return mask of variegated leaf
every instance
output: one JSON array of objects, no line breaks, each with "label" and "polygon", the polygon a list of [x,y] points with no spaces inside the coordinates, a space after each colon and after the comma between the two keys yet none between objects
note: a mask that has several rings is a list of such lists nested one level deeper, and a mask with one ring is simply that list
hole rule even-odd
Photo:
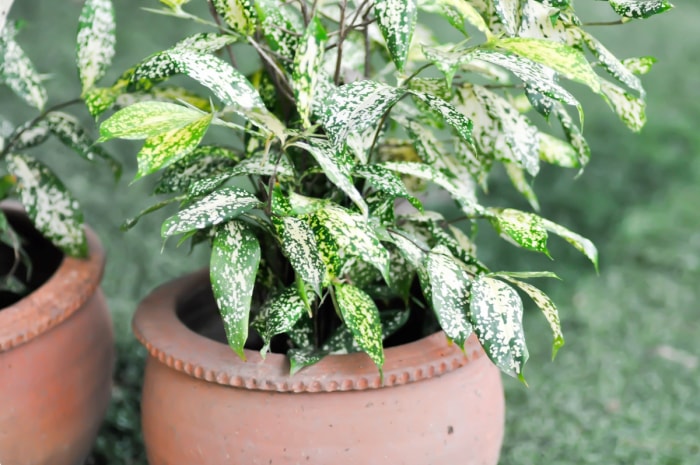
[{"label": "variegated leaf", "polygon": [[339,87],[329,94],[322,105],[321,121],[334,145],[339,145],[345,140],[350,132],[361,132],[370,127],[374,127],[376,123],[404,94],[404,90],[369,80],[363,80]]},{"label": "variegated leaf", "polygon": [[8,13],[14,1],[15,0],[0,0],[0,33],[2,32],[5,26]]},{"label": "variegated leaf", "polygon": [[364,177],[371,186],[389,196],[393,199],[398,198],[406,198],[417,210],[423,210],[421,202],[415,197],[409,193],[401,180],[397,177],[395,173],[380,165],[374,164],[370,165],[359,165],[354,168],[354,173],[360,177]]},{"label": "variegated leaf", "polygon": [[114,8],[111,0],[86,0],[80,16],[77,37],[77,64],[83,92],[93,87],[102,76],[110,64],[115,53],[115,44],[116,40],[115,29],[115,19]]},{"label": "variegated leaf", "polygon": [[191,184],[197,181],[208,177],[226,172],[237,164],[240,156],[235,152],[220,146],[210,145],[208,146],[200,146],[180,160],[172,164],[165,169],[154,189],[155,194],[163,194],[186,191]]},{"label": "variegated leaf", "polygon": [[318,76],[323,59],[327,37],[325,29],[318,18],[314,18],[310,22],[300,41],[300,47],[295,56],[292,77],[292,86],[295,94],[297,110],[305,127],[309,128],[311,124],[309,120]]},{"label": "variegated leaf", "polygon": [[312,346],[310,347],[306,346],[301,348],[295,348],[289,349],[287,353],[290,363],[290,376],[292,376],[305,367],[313,365],[318,362],[331,352],[318,349],[316,349]]},{"label": "variegated leaf", "polygon": [[525,0],[522,10],[522,19],[518,33],[518,37],[529,38],[538,38],[551,40],[572,45],[568,32],[563,22],[559,19],[558,10],[553,5],[533,0]]},{"label": "variegated leaf", "polygon": [[548,67],[569,79],[585,84],[597,93],[601,92],[599,78],[589,64],[582,52],[568,45],[547,40],[524,38],[509,38],[496,41],[496,47],[510,51],[530,60]]},{"label": "variegated leaf", "polygon": [[95,145],[93,139],[87,135],[76,118],[68,114],[61,112],[50,112],[45,119],[48,129],[66,145],[86,160],[93,161],[97,158],[102,158],[110,165],[116,179],[120,177],[122,168],[120,163],[100,146]]},{"label": "variegated leaf", "polygon": [[213,292],[223,320],[228,342],[231,348],[238,354],[241,359],[245,360],[244,347],[248,334],[248,326],[253,289],[260,260],[260,245],[257,239],[246,226],[235,221],[231,221],[217,229],[212,246],[210,266],[210,276]]},{"label": "variegated leaf", "polygon": [[521,0],[491,0],[495,11],[504,27],[506,32],[509,36],[515,36],[519,28],[520,20]]},{"label": "variegated leaf", "polygon": [[28,104],[39,109],[43,109],[47,99],[47,92],[41,81],[41,77],[30,60],[14,39],[15,32],[14,27],[8,24],[0,33],[0,83],[6,84],[15,94],[21,98]]},{"label": "variegated leaf", "polygon": [[380,29],[385,40],[390,54],[399,71],[403,71],[407,58],[417,19],[417,9],[416,0],[377,0],[374,4],[374,11]]},{"label": "variegated leaf", "polygon": [[524,170],[518,166],[510,163],[505,163],[504,165],[509,178],[510,178],[511,182],[518,192],[522,194],[534,210],[539,212],[540,208],[536,193],[534,191],[530,183],[526,178]]},{"label": "variegated leaf", "polygon": [[629,18],[647,18],[666,11],[674,7],[672,4],[666,0],[609,0],[610,5],[618,15]]},{"label": "variegated leaf", "polygon": [[646,122],[646,103],[642,98],[638,98],[625,91],[620,87],[605,80],[601,79],[602,92],[611,107],[622,121],[633,131],[638,132],[643,128]]},{"label": "variegated leaf", "polygon": [[254,1],[250,0],[213,0],[212,4],[217,12],[228,26],[235,31],[245,34],[251,33],[254,29],[256,25],[257,13],[255,9]]},{"label": "variegated leaf", "polygon": [[122,93],[122,89],[113,87],[92,87],[83,91],[82,98],[91,115],[96,118],[97,117],[112,107]]},{"label": "variegated leaf", "polygon": [[272,219],[281,242],[282,250],[297,274],[320,296],[322,284],[326,281],[326,267],[321,257],[313,230],[304,220],[288,216]]},{"label": "variegated leaf", "polygon": [[484,19],[474,6],[469,2],[458,0],[422,0],[419,4],[419,8],[429,12],[438,13],[445,17],[453,26],[468,36],[468,32],[464,27],[464,21],[468,22],[486,35],[487,40],[492,38],[493,34],[486,23]]},{"label": "variegated leaf", "polygon": [[279,0],[256,0],[255,5],[260,24],[267,43],[273,51],[285,58],[291,63],[299,46],[299,39],[300,35],[294,34],[290,34],[289,31],[299,33],[303,32],[303,22],[299,22],[294,13],[299,14],[298,10],[291,8]]},{"label": "variegated leaf", "polygon": [[598,251],[594,244],[586,238],[560,225],[546,219],[542,219],[542,224],[545,229],[556,234],[564,239],[568,242],[575,248],[585,255],[593,264],[597,273],[598,269]]},{"label": "variegated leaf", "polygon": [[539,149],[540,159],[548,163],[568,168],[573,168],[581,166],[579,162],[579,155],[570,144],[546,133],[539,133],[538,137],[539,141]]},{"label": "variegated leaf", "polygon": [[43,120],[37,121],[39,122],[27,121],[16,128],[6,137],[7,141],[12,143],[12,149],[19,150],[30,148],[41,144],[46,141],[50,134],[50,131],[47,123]]},{"label": "variegated leaf", "polygon": [[201,33],[195,34],[184,39],[175,44],[170,50],[177,50],[193,52],[200,54],[211,54],[233,43],[237,40],[236,36],[225,34],[208,32],[210,33]]},{"label": "variegated leaf", "polygon": [[144,144],[137,156],[138,166],[138,171],[135,179],[151,174],[174,163],[193,151],[198,146],[208,129],[212,119],[212,115],[208,114],[183,127],[152,136],[146,139]]},{"label": "variegated leaf", "polygon": [[576,152],[578,161],[578,165],[582,168],[586,166],[590,158],[591,153],[590,148],[578,126],[574,122],[567,111],[561,105],[555,105],[554,112],[560,122],[562,128],[569,142]]},{"label": "variegated leaf", "polygon": [[131,105],[117,112],[100,125],[100,138],[98,142],[104,142],[113,138],[132,139],[143,139],[182,128],[202,118],[203,113],[177,104],[155,101],[146,101]]},{"label": "variegated leaf", "polygon": [[428,255],[425,266],[429,279],[432,297],[432,305],[441,327],[447,336],[452,340],[463,350],[465,342],[472,332],[472,327],[467,317],[467,311],[469,303],[471,280],[468,274],[454,259],[447,248],[443,246],[437,246]]},{"label": "variegated leaf", "polygon": [[344,322],[351,331],[355,340],[360,347],[372,360],[377,366],[381,375],[384,362],[384,354],[382,342],[382,329],[379,312],[376,305],[370,296],[360,289],[352,285],[346,284],[335,284],[335,294],[338,306]]},{"label": "variegated leaf", "polygon": [[635,74],[639,75],[643,75],[648,73],[656,62],[656,58],[651,56],[647,56],[643,57],[630,58],[622,60],[622,64],[630,71]]},{"label": "variegated leaf", "polygon": [[261,335],[264,344],[260,351],[262,357],[264,358],[269,349],[271,339],[276,335],[284,333],[292,329],[297,322],[306,312],[306,306],[296,287],[291,286],[269,300],[262,306],[258,314],[250,325]]},{"label": "variegated leaf", "polygon": [[472,121],[459,111],[450,103],[436,96],[426,93],[412,91],[411,93],[420,100],[426,103],[433,113],[440,117],[456,131],[460,138],[469,144],[473,143],[472,136],[472,129],[473,125]]},{"label": "variegated leaf", "polygon": [[290,192],[288,199],[289,199],[289,204],[291,208],[291,213],[298,215],[305,215],[314,213],[328,205],[330,202],[326,199],[315,198],[302,195],[295,192]]},{"label": "variegated leaf", "polygon": [[161,234],[164,238],[177,234],[189,232],[196,229],[201,229],[223,223],[262,205],[258,199],[247,191],[237,187],[224,187],[180,210],[177,214],[166,219],[162,225]]},{"label": "variegated leaf", "polygon": [[621,62],[617,58],[614,54],[607,49],[603,44],[590,34],[585,31],[581,30],[580,33],[584,41],[593,54],[610,74],[618,80],[630,88],[638,92],[643,99],[645,93],[640,79]]},{"label": "variegated leaf", "polygon": [[518,293],[509,285],[499,280],[485,276],[481,276],[473,281],[469,310],[469,318],[482,346],[489,357],[504,373],[518,378],[524,381],[522,369],[529,356],[525,341],[524,333],[522,325],[523,305]]},{"label": "variegated leaf", "polygon": [[389,232],[394,244],[403,256],[414,268],[418,268],[422,267],[427,253],[430,250],[428,245],[424,243],[419,239],[410,235],[404,231],[391,231]]},{"label": "variegated leaf", "polygon": [[10,173],[17,178],[16,186],[20,195],[20,199],[36,228],[59,249],[70,256],[83,257],[87,256],[88,252],[87,240],[83,228],[83,216],[77,201],[70,194],[62,183],[52,171],[40,162],[29,156],[11,153],[7,155],[7,162]]},{"label": "variegated leaf", "polygon": [[570,5],[571,0],[533,0],[540,3],[544,5],[545,6],[557,8],[565,8]]},{"label": "variegated leaf", "polygon": [[512,239],[518,245],[526,249],[544,253],[545,255],[549,256],[547,245],[548,234],[542,218],[533,214],[513,209],[504,209],[499,211],[494,211],[495,215],[491,219],[493,226],[501,235]]}]

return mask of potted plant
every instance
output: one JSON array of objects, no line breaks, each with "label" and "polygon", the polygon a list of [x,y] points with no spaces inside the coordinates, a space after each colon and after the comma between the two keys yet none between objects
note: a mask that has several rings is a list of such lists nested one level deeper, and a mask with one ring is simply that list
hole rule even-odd
[{"label": "potted plant", "polygon": [[[137,179],[158,173],[153,193],[168,196],[125,224],[128,229],[142,215],[173,205],[178,209],[162,223],[161,236],[211,246],[211,268],[165,285],[143,301],[134,318],[135,335],[149,350],[142,401],[144,434],[150,463],[453,463],[496,464],[503,431],[503,400],[498,369],[522,380],[528,354],[522,327],[522,292],[540,307],[553,332],[553,353],[564,344],[556,305],[527,279],[556,276],[542,271],[495,272],[479,259],[473,240],[476,226],[486,222],[513,245],[548,255],[548,235],[553,232],[573,245],[597,266],[597,249],[585,238],[530,211],[480,203],[492,167],[500,166],[536,212],[539,206],[531,182],[543,162],[583,170],[591,153],[582,134],[583,109],[562,81],[573,81],[602,96],[633,131],[644,125],[644,91],[639,78],[655,61],[650,57],[618,59],[591,34],[568,0],[413,0],[343,1],[211,0],[209,17],[192,14],[187,0],[162,0],[164,7],[153,12],[195,22],[207,29],[148,57],[123,73],[113,86],[90,90],[88,104],[95,115],[120,107],[100,125],[101,142],[116,138],[146,140],[138,154]],[[601,6],[618,15],[612,25],[651,16],[672,7],[664,0],[612,0]],[[429,183],[448,195],[462,211],[460,218],[447,218],[422,204],[422,193]],[[176,87],[169,78],[184,74],[200,86]],[[457,219],[473,226],[469,232],[454,226]],[[542,128],[541,120],[561,128]]]},{"label": "potted plant", "polygon": [[[47,106],[47,93],[40,75],[18,42],[18,23],[6,20],[10,2],[3,2],[0,11],[0,82],[38,112],[25,122],[14,121],[16,104],[4,100],[0,114],[0,317],[0,458],[1,463],[68,465],[82,462],[88,454],[110,399],[113,358],[113,340],[111,320],[105,299],[99,287],[105,261],[104,252],[95,234],[83,224],[83,215],[77,202],[54,172],[43,161],[55,150],[40,145],[53,135],[87,161],[102,158],[110,162],[118,174],[118,166],[101,147],[93,147],[94,142],[75,117],[61,110],[83,101],[79,98]],[[88,88],[96,73],[91,66],[93,50],[106,51],[104,47],[95,47],[91,17],[95,15],[94,5],[90,1],[84,8],[78,35],[78,58],[82,82]],[[8,202],[13,197],[20,201]]]}]

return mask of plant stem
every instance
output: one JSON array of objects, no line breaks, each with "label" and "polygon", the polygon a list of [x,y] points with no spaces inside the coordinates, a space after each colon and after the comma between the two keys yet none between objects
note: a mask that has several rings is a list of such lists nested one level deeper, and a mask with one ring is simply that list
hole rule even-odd
[{"label": "plant stem", "polygon": [[621,25],[625,23],[621,20],[615,20],[617,21],[603,22],[593,22],[583,23],[583,26],[610,26]]},{"label": "plant stem", "polygon": [[[219,15],[215,8],[212,0],[209,0],[208,4],[210,13],[214,19],[217,25],[220,32],[225,32],[225,28],[223,26]],[[230,62],[234,67],[238,67],[236,61],[231,45],[227,44],[225,48],[229,57]]]},{"label": "plant stem", "polygon": [[347,0],[342,0],[340,15],[339,30],[339,35],[337,47],[338,47],[337,54],[335,70],[334,75],[334,82],[337,87],[340,80],[340,75],[342,59],[343,48],[342,48],[346,33],[345,30],[345,15],[347,7]]}]

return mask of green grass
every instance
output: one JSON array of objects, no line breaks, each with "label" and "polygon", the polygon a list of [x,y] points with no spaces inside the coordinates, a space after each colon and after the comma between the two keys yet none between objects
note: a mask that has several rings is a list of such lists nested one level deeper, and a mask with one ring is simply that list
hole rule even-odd
[{"label": "green grass", "polygon": [[[649,123],[641,135],[630,134],[598,99],[587,98],[586,130],[594,157],[583,176],[574,180],[574,173],[547,168],[535,183],[545,215],[593,239],[601,249],[601,274],[597,277],[588,262],[561,241],[551,240],[555,263],[501,243],[485,250],[487,263],[498,269],[552,269],[565,280],[546,284],[560,308],[567,343],[554,362],[550,362],[550,337],[542,316],[530,308],[525,317],[531,358],[525,372],[530,388],[508,378],[505,383],[508,406],[506,435],[501,465],[575,465],[596,464],[675,465],[700,463],[697,433],[700,429],[700,320],[697,303],[700,297],[700,218],[696,206],[700,200],[700,135],[695,127],[700,119],[697,84],[700,73],[696,41],[689,39],[700,19],[700,5],[679,0],[677,9],[661,17],[599,33],[619,56],[655,55],[661,60],[644,82],[649,92]],[[134,171],[134,144],[109,145],[128,165],[117,195],[105,195],[115,188],[106,167],[87,165],[54,144],[40,154],[61,172],[84,205],[87,218],[103,239],[109,258],[103,286],[115,317],[119,354],[114,401],[96,447],[97,464],[144,464],[138,425],[138,397],[144,354],[130,334],[129,320],[139,300],[155,285],[206,264],[206,250],[191,256],[170,249],[162,256],[158,227],[163,215],[145,220],[129,233],[119,231],[119,223],[146,205],[147,180],[125,188]],[[168,19],[138,12],[139,1],[119,1],[118,21],[131,27],[120,34],[120,69],[173,42],[183,32]],[[31,39],[32,35],[54,34],[68,45],[72,39],[80,2],[35,2],[17,2],[15,14],[28,20],[20,39],[33,57],[41,56],[45,42]],[[37,64],[42,71],[54,74],[49,88],[54,96],[63,91],[68,99],[78,93],[71,49],[61,47]],[[490,192],[503,203],[517,199],[506,183],[494,182]],[[18,119],[29,113],[6,92],[0,90],[0,101],[16,103]]]}]

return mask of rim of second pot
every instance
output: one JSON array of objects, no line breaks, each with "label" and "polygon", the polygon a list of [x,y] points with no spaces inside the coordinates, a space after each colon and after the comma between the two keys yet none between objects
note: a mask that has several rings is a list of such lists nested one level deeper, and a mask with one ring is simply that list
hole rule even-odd
[{"label": "rim of second pot", "polygon": [[442,331],[413,342],[385,349],[384,379],[382,384],[377,368],[366,354],[360,353],[327,356],[317,363],[289,376],[289,360],[284,354],[268,353],[264,360],[258,351],[245,349],[246,362],[242,361],[227,345],[196,333],[185,325],[177,315],[177,309],[182,301],[210,284],[208,270],[204,269],[169,282],[158,288],[142,301],[135,313],[132,324],[135,336],[147,349],[150,355],[174,370],[211,383],[253,390],[287,392],[328,392],[373,389],[416,382],[438,376],[464,366],[475,360],[486,356],[474,334],[467,340],[464,353],[454,344],[446,344],[446,337]]},{"label": "rim of second pot", "polygon": [[[0,352],[8,351],[30,341],[63,322],[79,309],[93,295],[101,280],[104,269],[105,259],[104,251],[95,233],[87,225],[84,226],[90,254],[84,259],[63,256],[57,269],[43,284],[20,300],[0,310]],[[24,214],[24,209],[16,202],[3,202],[0,206],[5,211]]]}]

